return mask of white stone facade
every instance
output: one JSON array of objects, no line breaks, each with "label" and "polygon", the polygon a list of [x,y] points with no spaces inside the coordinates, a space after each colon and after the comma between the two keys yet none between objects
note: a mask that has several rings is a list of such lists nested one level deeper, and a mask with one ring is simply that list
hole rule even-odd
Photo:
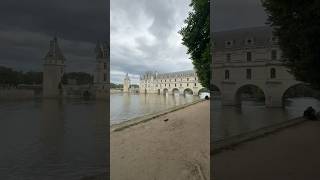
[{"label": "white stone facade", "polygon": [[43,96],[47,98],[54,98],[59,97],[63,95],[62,79],[65,69],[65,58],[61,51],[59,47],[57,38],[55,37],[54,39],[50,41],[50,47],[49,51],[45,57],[44,59],[43,82]]},{"label": "white stone facade", "polygon": [[109,63],[107,61],[107,47],[106,43],[99,43],[98,41],[96,48],[96,65],[94,73],[94,84],[96,88],[101,89],[106,89],[107,82],[108,76],[108,65]]},{"label": "white stone facade", "polygon": [[238,105],[241,103],[240,96],[242,88],[246,86],[254,86],[260,89],[264,92],[266,106],[271,107],[281,107],[283,102],[283,96],[287,89],[293,86],[302,83],[295,80],[295,78],[289,73],[287,68],[283,66],[281,51],[278,44],[277,38],[273,36],[272,28],[268,27],[257,27],[255,28],[248,28],[214,33],[212,64],[213,64],[212,85],[220,90],[222,98],[222,103],[225,105]]},{"label": "white stone facade", "polygon": [[127,73],[124,79],[123,88],[123,92],[127,92],[126,93],[130,92],[130,79],[128,73]]},{"label": "white stone facade", "polygon": [[200,90],[204,89],[204,88],[199,81],[195,71],[191,70],[189,71],[184,71],[160,74],[156,72],[147,72],[143,75],[140,78],[140,82],[139,87],[140,89],[140,93],[145,93],[164,94],[169,93],[167,94],[172,94],[176,93],[183,94],[189,93],[194,95],[198,95]]}]

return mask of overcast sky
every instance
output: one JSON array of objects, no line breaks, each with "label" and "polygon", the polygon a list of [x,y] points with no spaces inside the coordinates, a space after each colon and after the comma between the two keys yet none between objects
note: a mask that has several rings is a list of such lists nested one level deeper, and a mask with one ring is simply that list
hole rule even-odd
[{"label": "overcast sky", "polygon": [[[67,71],[83,71],[93,73],[95,57],[94,52],[95,42],[106,40],[107,33],[106,22],[107,12],[105,0],[30,0],[26,1],[16,0],[0,0],[0,66],[6,66],[21,70],[31,70],[42,71],[43,58],[47,52],[49,45],[49,40],[57,33],[61,48],[67,59]],[[184,20],[190,10],[189,4],[191,0],[134,0],[111,0],[111,22],[110,33],[111,39],[110,43],[111,57],[111,82],[122,83],[124,75],[128,72],[136,84],[139,74],[149,70],[163,72],[168,72],[192,69],[191,61],[186,53],[188,49],[181,44],[181,37],[178,32],[184,24]],[[214,6],[214,31],[218,31],[243,27],[260,26],[265,24],[266,16],[259,0],[216,0]]]},{"label": "overcast sky", "polygon": [[261,0],[214,0],[213,21],[214,22],[213,26],[215,31],[220,31],[241,28],[259,26],[264,26],[266,22],[267,17],[263,7],[262,8]]},{"label": "overcast sky", "polygon": [[42,71],[43,58],[47,52],[49,47],[49,42],[56,32],[58,37],[60,46],[67,60],[67,71],[81,71],[92,72],[94,68],[95,55],[94,50],[96,40],[105,41],[107,36],[106,29],[106,19],[107,17],[106,0],[29,0],[25,1],[17,0],[0,0],[0,65],[14,68],[15,69],[28,71],[31,70]]},{"label": "overcast sky", "polygon": [[134,3],[130,0],[113,0],[111,3],[111,40],[110,45],[111,51],[111,82],[122,83],[125,73],[129,73],[131,79],[134,83],[138,83],[139,74],[149,71],[168,72],[187,70],[191,70],[193,67],[188,55],[186,54],[187,48],[180,43],[182,38],[178,32],[184,25],[184,21],[188,15],[190,0],[135,0]]}]

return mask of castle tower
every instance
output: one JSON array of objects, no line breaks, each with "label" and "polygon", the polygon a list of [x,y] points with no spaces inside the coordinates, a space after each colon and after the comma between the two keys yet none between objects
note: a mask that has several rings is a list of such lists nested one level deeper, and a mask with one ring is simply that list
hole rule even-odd
[{"label": "castle tower", "polygon": [[123,92],[129,92],[130,88],[130,79],[128,75],[128,73],[127,73],[124,79],[123,88]]},{"label": "castle tower", "polygon": [[50,48],[44,59],[43,81],[43,95],[44,97],[55,98],[61,96],[63,91],[62,80],[63,75],[65,70],[65,58],[62,52],[59,47],[57,38],[55,36],[54,39],[50,41]]},{"label": "castle tower", "polygon": [[94,81],[95,87],[99,89],[103,89],[107,88],[106,85],[107,85],[108,73],[107,74],[109,67],[108,69],[107,56],[107,44],[98,42],[95,50],[96,54],[96,66],[94,76]]}]

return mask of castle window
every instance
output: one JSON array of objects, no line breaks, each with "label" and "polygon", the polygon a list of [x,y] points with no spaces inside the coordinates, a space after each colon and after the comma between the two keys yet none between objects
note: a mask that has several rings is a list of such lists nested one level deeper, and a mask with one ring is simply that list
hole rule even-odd
[{"label": "castle window", "polygon": [[176,83],[175,86],[176,88]]},{"label": "castle window", "polygon": [[180,87],[182,87],[182,84],[180,84]]},{"label": "castle window", "polygon": [[253,38],[247,38],[245,42],[247,44],[245,45],[249,45],[253,44],[254,41]]},{"label": "castle window", "polygon": [[231,54],[229,52],[226,56],[227,62],[230,62],[231,60]]},{"label": "castle window", "polygon": [[277,60],[277,50],[272,50],[271,53],[271,59],[273,60]]},{"label": "castle window", "polygon": [[187,78],[187,81],[189,81],[189,78]]},{"label": "castle window", "polygon": [[176,83],[176,78],[175,81]]},{"label": "castle window", "polygon": [[106,74],[105,72],[103,77],[104,81],[106,81]]},{"label": "castle window", "polygon": [[106,69],[106,63],[104,63],[104,69]]},{"label": "castle window", "polygon": [[170,83],[169,86],[170,88]]},{"label": "castle window", "polygon": [[225,70],[225,78],[227,81],[230,77],[230,73],[229,70]]},{"label": "castle window", "polygon": [[247,62],[251,62],[252,60],[252,53],[251,52],[247,52],[246,55]]},{"label": "castle window", "polygon": [[187,83],[187,86],[189,86],[189,83]]},{"label": "castle window", "polygon": [[197,86],[196,82],[194,85],[195,86]]},{"label": "castle window", "polygon": [[252,70],[251,69],[247,69],[246,72],[246,77],[247,79],[251,79],[252,77]]},{"label": "castle window", "polygon": [[276,69],[275,68],[271,68],[270,71],[270,77],[271,79],[275,79],[276,77]]}]

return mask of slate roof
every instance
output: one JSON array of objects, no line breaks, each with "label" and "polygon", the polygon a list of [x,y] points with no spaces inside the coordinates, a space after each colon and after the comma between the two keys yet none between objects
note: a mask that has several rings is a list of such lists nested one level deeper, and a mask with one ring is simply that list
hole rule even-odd
[{"label": "slate roof", "polygon": [[[214,35],[214,50],[222,50],[233,49],[257,46],[259,47],[264,46],[269,46],[276,42],[276,40],[273,41],[273,30],[271,27],[267,26],[259,26],[261,27],[256,27],[237,29],[225,31],[216,32],[212,35]],[[252,43],[248,43],[248,40],[252,40]],[[231,42],[231,45],[227,45],[228,42]]]},{"label": "slate roof", "polygon": [[48,58],[52,59],[61,60],[65,61],[65,58],[59,46],[57,37],[54,37],[54,39],[50,41],[50,45],[49,52],[46,54],[45,59],[50,59]]}]

